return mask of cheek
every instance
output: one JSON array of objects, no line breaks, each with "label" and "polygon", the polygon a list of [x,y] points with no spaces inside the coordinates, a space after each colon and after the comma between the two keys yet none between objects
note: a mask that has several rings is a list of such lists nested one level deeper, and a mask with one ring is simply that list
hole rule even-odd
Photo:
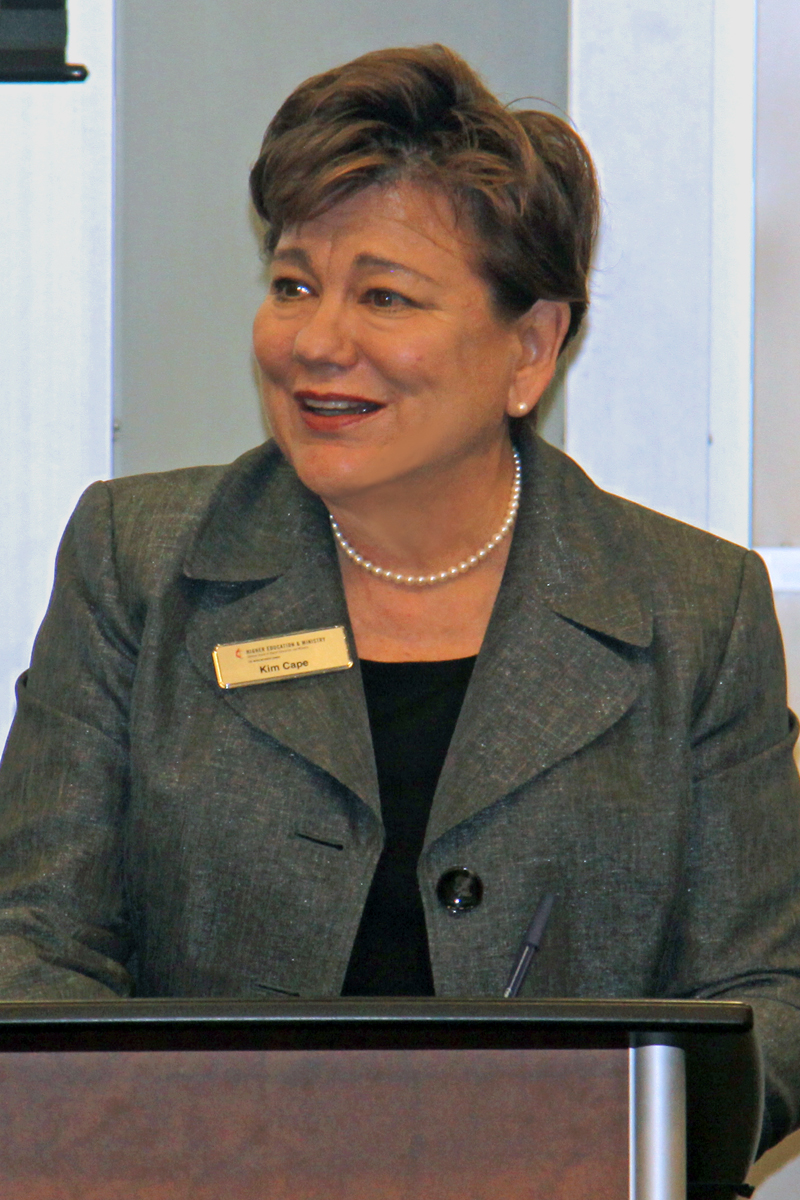
[{"label": "cheek", "polygon": [[493,323],[476,322],[469,336],[462,340],[458,350],[458,356],[461,368],[474,380],[489,381],[497,388],[503,388],[508,384],[511,371],[516,360],[517,350],[515,340],[504,330],[499,328]]},{"label": "cheek", "polygon": [[257,362],[266,376],[277,381],[281,378],[291,361],[294,341],[293,331],[280,322],[276,322],[270,313],[262,308],[256,315],[253,327],[253,349]]},{"label": "cheek", "polygon": [[405,346],[401,345],[392,348],[392,354],[382,355],[382,364],[379,360],[372,360],[379,362],[385,374],[410,381],[419,380],[431,374],[431,357],[421,346],[412,344]]},{"label": "cheek", "polygon": [[362,348],[372,368],[392,386],[405,393],[414,393],[442,386],[453,365],[453,349],[450,338],[442,336],[440,329],[421,334],[417,329],[411,333],[393,331],[392,337],[362,339]]}]

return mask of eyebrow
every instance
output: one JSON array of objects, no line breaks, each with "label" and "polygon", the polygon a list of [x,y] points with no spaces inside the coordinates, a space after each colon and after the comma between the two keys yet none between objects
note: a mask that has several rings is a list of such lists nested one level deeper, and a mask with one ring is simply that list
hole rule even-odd
[{"label": "eyebrow", "polygon": [[437,283],[434,279],[418,270],[396,261],[365,253],[357,256],[355,261],[357,266],[363,268],[393,271],[414,275],[431,283]]},{"label": "eyebrow", "polygon": [[[435,284],[436,280],[422,272],[394,260],[366,253],[362,253],[356,257],[355,264],[358,269],[385,270],[413,275]],[[274,251],[272,258],[272,262],[283,262],[294,263],[313,274],[313,268],[310,257],[306,251],[300,247],[288,247]]]},{"label": "eyebrow", "polygon": [[292,262],[310,271],[312,270],[310,258],[306,251],[298,247],[291,247],[274,251],[272,255],[272,261]]}]

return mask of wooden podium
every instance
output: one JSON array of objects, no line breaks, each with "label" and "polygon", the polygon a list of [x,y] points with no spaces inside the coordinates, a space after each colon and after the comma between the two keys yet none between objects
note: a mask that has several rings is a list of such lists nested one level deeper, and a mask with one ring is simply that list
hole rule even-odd
[{"label": "wooden podium", "polygon": [[761,1068],[748,1005],[727,1002],[342,1000],[277,1002],[144,1001],[0,1004],[0,1196],[7,1200],[681,1200],[692,1200],[730,1200],[746,1174],[757,1146],[762,1106]]}]

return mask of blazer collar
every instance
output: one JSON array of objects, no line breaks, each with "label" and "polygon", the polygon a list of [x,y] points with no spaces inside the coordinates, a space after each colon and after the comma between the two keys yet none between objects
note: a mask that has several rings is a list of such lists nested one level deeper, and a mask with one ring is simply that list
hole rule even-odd
[{"label": "blazer collar", "polygon": [[630,566],[633,523],[630,505],[599,490],[572,461],[540,440],[526,435],[520,442],[524,490],[505,575],[437,789],[426,840],[429,845],[448,830],[595,740],[628,712],[640,689],[636,661],[652,640],[652,608],[646,588]]},{"label": "blazer collar", "polygon": [[184,575],[192,579],[236,583],[245,583],[279,577],[296,565],[298,552],[305,555],[317,544],[324,543],[327,520],[324,507],[316,496],[302,485],[274,442],[270,441],[245,454],[225,469],[183,564]]},{"label": "blazer collar", "polygon": [[[626,504],[600,491],[570,459],[525,432],[520,441],[523,475],[522,499],[505,576],[457,726],[433,806],[427,842],[598,737],[627,711],[639,690],[629,655],[650,645],[653,617],[646,590],[629,565],[631,521]],[[243,456],[224,473],[183,566],[186,577],[205,584],[203,604],[196,609],[187,634],[187,647],[196,667],[221,698],[249,722],[341,781],[379,816],[380,805],[365,702],[359,669],[218,692],[211,657],[213,645],[342,624],[352,639],[336,554],[324,504],[301,484],[272,442]]]},{"label": "blazer collar", "polygon": [[352,651],[354,647],[335,549],[324,504],[304,487],[272,442],[240,458],[225,472],[184,563],[184,576],[196,582],[198,600],[187,630],[186,645],[194,665],[220,699],[257,728],[341,781],[379,816],[380,804],[368,719],[358,664],[347,670],[221,691],[217,685],[211,655],[215,645],[338,625],[345,625]]},{"label": "blazer collar", "polygon": [[631,505],[599,489],[573,461],[540,439],[528,436],[522,441],[523,465],[523,498],[507,576],[508,583],[534,587],[541,600],[554,611],[586,629],[638,647],[649,646],[652,636],[652,607],[646,588],[631,566]]}]

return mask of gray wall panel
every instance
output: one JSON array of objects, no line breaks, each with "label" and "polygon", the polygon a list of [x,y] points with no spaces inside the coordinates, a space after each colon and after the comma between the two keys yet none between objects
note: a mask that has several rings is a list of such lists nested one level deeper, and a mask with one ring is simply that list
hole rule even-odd
[{"label": "gray wall panel", "polygon": [[755,545],[800,547],[800,304],[800,211],[797,204],[800,187],[800,148],[798,144],[797,117],[800,106],[800,7],[795,0],[759,0],[759,59],[757,160],[754,453],[753,527]]},{"label": "gray wall panel", "polygon": [[[118,96],[115,360],[116,474],[229,460],[264,437],[250,359],[250,325],[264,291],[256,239],[248,210],[247,175],[268,120],[287,93],[307,75],[379,46],[444,41],[466,56],[505,100],[535,95],[566,109],[568,0],[411,0],[403,6],[377,6],[365,0],[297,0],[289,5],[259,0],[173,0],[167,6],[144,0],[118,0]],[[563,419],[558,403],[546,423],[550,435],[558,442]]]}]

